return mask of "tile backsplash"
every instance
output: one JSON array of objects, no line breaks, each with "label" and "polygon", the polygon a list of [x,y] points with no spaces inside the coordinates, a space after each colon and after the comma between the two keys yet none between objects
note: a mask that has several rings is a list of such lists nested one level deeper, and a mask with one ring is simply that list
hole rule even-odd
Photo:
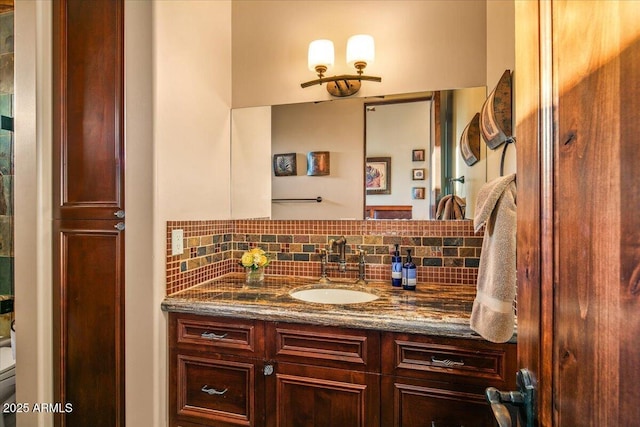
[{"label": "tile backsplash", "polygon": [[[472,221],[428,221],[288,220],[204,220],[200,221],[167,221],[167,271],[166,292],[170,294],[229,273],[244,271],[237,262],[245,250],[258,246],[270,253],[272,260],[266,270],[266,274],[320,277],[320,249],[326,248],[330,239],[345,236],[347,240],[346,250],[348,267],[357,268],[357,257],[354,252],[361,246],[366,252],[366,276],[368,280],[389,281],[391,257],[395,244],[399,244],[403,260],[407,249],[411,249],[414,261],[418,267],[418,281],[431,283],[476,284],[483,235],[474,233]],[[184,254],[176,256],[171,255],[171,231],[175,229],[184,229]],[[329,271],[330,278],[357,278],[357,272],[340,273],[336,271]]]}]

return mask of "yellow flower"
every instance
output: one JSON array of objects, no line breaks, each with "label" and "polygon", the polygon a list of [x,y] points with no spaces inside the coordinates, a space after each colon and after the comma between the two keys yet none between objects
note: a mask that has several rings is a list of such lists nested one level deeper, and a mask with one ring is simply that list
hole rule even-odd
[{"label": "yellow flower", "polygon": [[264,267],[268,262],[268,258],[264,255],[257,255],[259,256],[255,257],[256,263],[259,267]]},{"label": "yellow flower", "polygon": [[250,252],[245,252],[242,256],[241,261],[242,265],[246,267],[248,267],[252,265],[253,263],[253,258],[254,260],[253,254],[249,253]]},{"label": "yellow flower", "polygon": [[240,264],[247,268],[256,269],[262,267],[266,267],[270,261],[269,257],[263,249],[256,247],[244,253],[241,258]]}]

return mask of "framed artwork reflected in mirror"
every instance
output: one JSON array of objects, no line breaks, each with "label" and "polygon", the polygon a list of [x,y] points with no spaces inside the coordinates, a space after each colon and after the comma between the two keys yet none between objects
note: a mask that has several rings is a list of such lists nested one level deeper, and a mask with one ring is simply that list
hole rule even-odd
[{"label": "framed artwork reflected in mirror", "polygon": [[368,157],[366,160],[365,170],[366,190],[366,194],[391,194],[391,157]]}]

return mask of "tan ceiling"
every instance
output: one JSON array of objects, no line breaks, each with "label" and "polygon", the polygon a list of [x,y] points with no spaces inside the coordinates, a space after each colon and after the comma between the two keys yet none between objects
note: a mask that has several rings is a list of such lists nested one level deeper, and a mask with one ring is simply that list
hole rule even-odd
[{"label": "tan ceiling", "polygon": [[14,9],[14,0],[0,0],[0,13],[11,11]]}]

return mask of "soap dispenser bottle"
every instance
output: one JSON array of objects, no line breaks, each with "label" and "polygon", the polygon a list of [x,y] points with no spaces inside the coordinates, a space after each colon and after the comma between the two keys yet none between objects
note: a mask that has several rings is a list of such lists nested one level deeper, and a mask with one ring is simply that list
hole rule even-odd
[{"label": "soap dispenser bottle", "polygon": [[403,266],[402,277],[402,285],[403,289],[408,290],[415,290],[417,282],[417,269],[415,264],[412,260],[411,253],[411,249],[407,249],[407,256],[406,261]]},{"label": "soap dispenser bottle", "polygon": [[399,251],[399,245],[395,243],[395,250],[391,260],[392,261],[391,266],[391,283],[393,287],[402,287],[402,273],[403,267],[402,258]]}]

